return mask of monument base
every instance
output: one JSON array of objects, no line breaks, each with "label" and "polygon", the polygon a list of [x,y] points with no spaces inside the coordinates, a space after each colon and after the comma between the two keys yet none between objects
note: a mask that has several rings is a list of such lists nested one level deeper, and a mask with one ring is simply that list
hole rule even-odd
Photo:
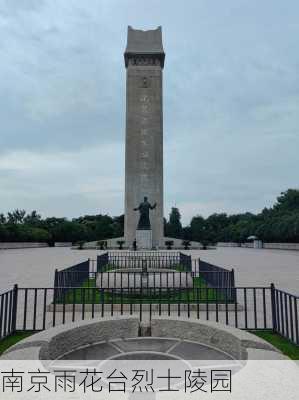
[{"label": "monument base", "polygon": [[136,237],[137,249],[152,249],[152,230],[136,230]]}]

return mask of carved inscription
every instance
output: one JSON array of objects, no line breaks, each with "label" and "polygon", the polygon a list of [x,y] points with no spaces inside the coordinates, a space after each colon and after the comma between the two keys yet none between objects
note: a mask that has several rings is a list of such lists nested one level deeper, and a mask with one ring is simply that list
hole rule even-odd
[{"label": "carved inscription", "polygon": [[[139,155],[140,163],[140,182],[141,188],[144,193],[147,193],[150,187],[149,185],[150,181],[149,175],[150,167],[150,155],[149,148],[151,139],[149,135],[149,129],[148,124],[151,111],[151,100],[149,95],[142,93],[139,98],[141,124],[140,133],[140,151]],[[149,79],[141,76],[141,80],[145,86],[149,84]]]},{"label": "carved inscription", "polygon": [[134,56],[136,57],[131,57],[129,60],[129,65],[134,66],[160,66],[161,64],[160,60],[158,57],[144,56]]}]

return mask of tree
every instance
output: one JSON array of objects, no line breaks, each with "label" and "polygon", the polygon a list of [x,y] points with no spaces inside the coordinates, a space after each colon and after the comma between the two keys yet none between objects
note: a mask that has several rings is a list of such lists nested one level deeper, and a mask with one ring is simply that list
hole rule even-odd
[{"label": "tree", "polygon": [[185,227],[184,227],[182,231],[182,238],[186,241],[191,241],[192,239],[192,234],[191,227],[189,226]]},{"label": "tree", "polygon": [[41,242],[47,242],[47,243],[51,240],[51,236],[49,232],[46,230],[41,228],[29,227],[31,228],[27,229],[27,234],[26,241]]},{"label": "tree", "polygon": [[24,219],[24,223],[29,225],[33,225],[36,226],[41,224],[41,220],[42,218],[40,214],[38,214],[36,210],[33,210],[31,213],[26,215]]},{"label": "tree", "polygon": [[204,239],[205,233],[205,220],[202,216],[196,215],[198,216],[193,217],[190,224],[192,239],[192,240],[196,241],[200,241],[199,242]]},{"label": "tree", "polygon": [[221,234],[223,229],[227,226],[228,222],[227,214],[223,213],[215,213],[211,215],[205,220],[205,235],[204,240],[205,238],[208,242],[213,243],[220,241],[222,236]]},{"label": "tree", "polygon": [[8,212],[8,214],[7,219],[9,224],[15,224],[22,223],[26,214],[26,212],[25,210],[21,210],[17,209],[12,212]]},{"label": "tree", "polygon": [[281,192],[281,194],[277,199],[277,201],[273,208],[273,210],[281,212],[282,211],[283,212],[288,211],[286,212],[295,211],[299,211],[299,190],[293,189],[288,189],[287,191],[283,192]]},{"label": "tree", "polygon": [[84,240],[86,236],[86,229],[83,225],[76,222],[66,221],[64,221],[58,224],[57,224],[50,229],[50,232],[52,237],[55,242],[71,242],[73,243]]},{"label": "tree", "polygon": [[7,228],[4,224],[0,224],[0,242],[3,242],[8,241],[8,232]]},{"label": "tree", "polygon": [[173,206],[169,215],[169,220],[166,224],[166,236],[172,237],[175,238],[181,238],[182,236],[182,225],[180,219],[181,221],[181,215],[178,208],[174,207]]},{"label": "tree", "polygon": [[112,227],[113,233],[113,237],[122,237],[124,234],[124,215],[119,215],[121,216],[115,217],[113,218]]}]

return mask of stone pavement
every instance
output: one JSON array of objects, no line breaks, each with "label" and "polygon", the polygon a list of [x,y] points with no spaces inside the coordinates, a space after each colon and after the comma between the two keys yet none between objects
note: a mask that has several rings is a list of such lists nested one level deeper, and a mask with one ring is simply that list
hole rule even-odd
[{"label": "stone pavement", "polygon": [[195,250],[187,253],[192,254],[192,258],[200,258],[204,261],[226,268],[235,268],[235,274],[236,286],[267,286],[272,282],[280,289],[299,295],[299,251],[274,250],[262,249],[232,248],[219,248],[214,250]]}]

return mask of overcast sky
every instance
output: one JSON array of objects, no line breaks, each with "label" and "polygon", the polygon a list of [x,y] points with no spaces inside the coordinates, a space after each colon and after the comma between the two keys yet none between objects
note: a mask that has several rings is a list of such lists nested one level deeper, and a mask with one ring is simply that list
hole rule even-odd
[{"label": "overcast sky", "polygon": [[98,213],[122,214],[124,206],[125,75],[123,56],[128,24],[137,29],[152,29],[162,25],[164,47],[166,54],[164,73],[164,167],[165,215],[174,204],[180,209],[186,224],[194,214],[208,215],[214,212],[255,212],[273,204],[280,192],[290,187],[298,187],[299,145],[299,55],[298,48],[299,26],[299,2],[295,0],[225,0],[164,1],[122,0],[0,0],[0,213],[14,208],[35,209],[45,216],[75,216]]}]

